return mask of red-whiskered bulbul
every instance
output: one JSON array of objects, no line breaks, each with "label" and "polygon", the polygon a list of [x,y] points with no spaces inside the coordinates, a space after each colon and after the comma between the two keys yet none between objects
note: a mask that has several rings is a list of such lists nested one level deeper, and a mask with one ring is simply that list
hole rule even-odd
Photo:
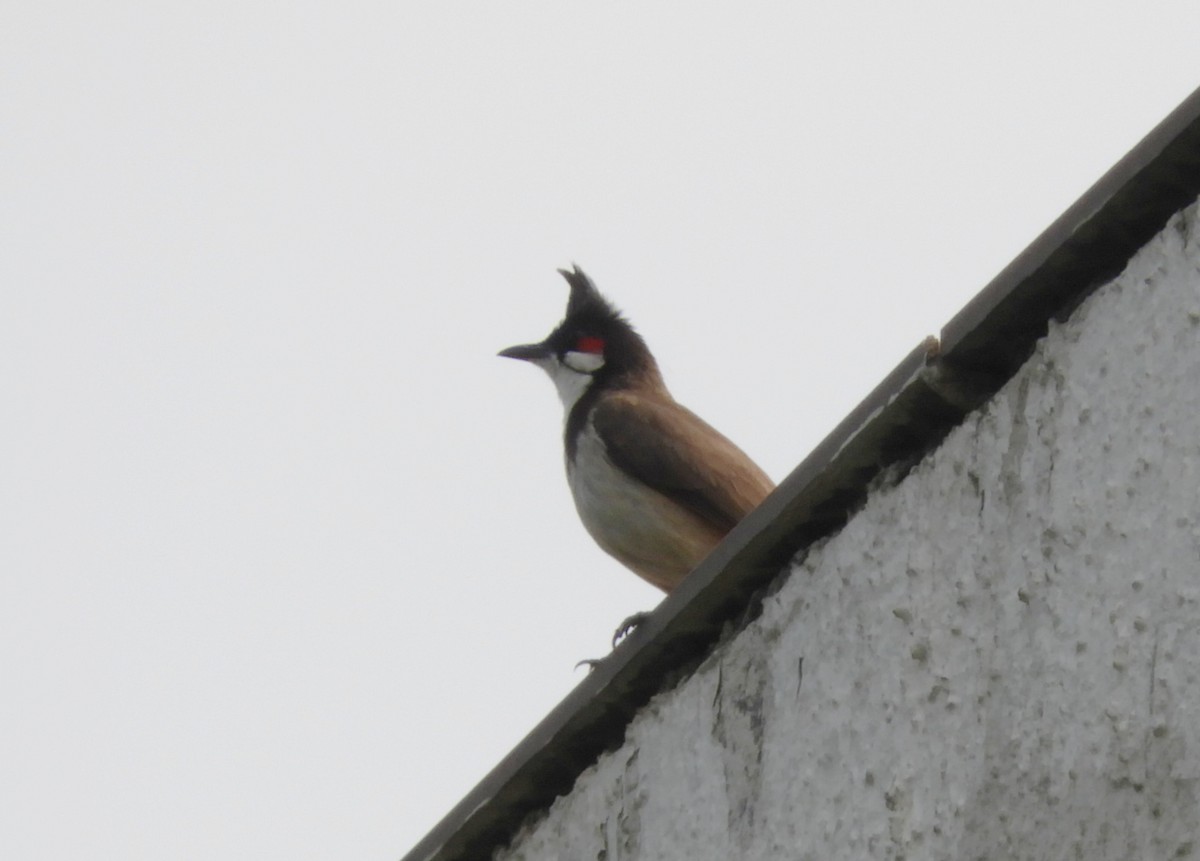
[{"label": "red-whiskered bulbul", "polygon": [[504,349],[498,355],[532,362],[549,373],[565,407],[565,456],[568,481],[581,521],[600,547],[645,580],[669,593],[775,485],[740,448],[672,398],[643,339],[576,265],[573,270],[559,270],[571,287],[565,319],[543,342]]}]

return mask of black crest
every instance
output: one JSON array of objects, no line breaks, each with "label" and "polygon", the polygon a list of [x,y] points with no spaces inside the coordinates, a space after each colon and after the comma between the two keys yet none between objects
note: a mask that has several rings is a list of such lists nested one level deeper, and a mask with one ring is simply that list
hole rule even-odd
[{"label": "black crest", "polygon": [[629,375],[648,375],[653,378],[658,379],[658,368],[643,340],[621,313],[599,292],[594,283],[576,264],[572,269],[558,269],[571,287],[565,319],[547,340],[560,354],[572,348],[580,336],[593,336],[601,338],[605,343],[604,356],[606,366],[596,375],[599,380],[614,382]]},{"label": "black crest", "polygon": [[595,319],[621,319],[621,315],[612,304],[601,295],[592,281],[576,263],[571,270],[563,269],[557,270],[569,283],[570,293],[566,313],[568,319],[590,318]]}]

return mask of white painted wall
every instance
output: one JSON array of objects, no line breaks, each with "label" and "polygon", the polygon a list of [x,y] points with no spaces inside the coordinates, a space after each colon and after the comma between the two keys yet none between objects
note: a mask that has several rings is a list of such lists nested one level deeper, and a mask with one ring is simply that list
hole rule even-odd
[{"label": "white painted wall", "polygon": [[657,697],[630,726],[624,746],[603,758],[539,821],[528,827],[500,859],[657,859],[1066,859],[1164,859],[1200,853],[1200,226],[1196,206],[1179,215],[1110,283],[1052,331],[1020,373],[896,487],[879,489],[842,532],[806,553],[756,621],[676,688]]}]

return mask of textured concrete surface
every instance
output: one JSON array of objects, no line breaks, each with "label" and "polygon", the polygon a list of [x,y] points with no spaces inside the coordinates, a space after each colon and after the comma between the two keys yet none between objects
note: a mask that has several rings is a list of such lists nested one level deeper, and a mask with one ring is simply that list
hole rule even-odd
[{"label": "textured concrete surface", "polygon": [[631,725],[623,746],[602,758],[543,816],[528,824],[499,859],[821,859],[1168,859],[1200,854],[1200,219],[1195,206],[1178,216],[1111,282],[1050,333],[1018,376],[895,486],[880,487],[842,532],[799,557],[756,621],[721,646],[695,674],[653,700]]}]

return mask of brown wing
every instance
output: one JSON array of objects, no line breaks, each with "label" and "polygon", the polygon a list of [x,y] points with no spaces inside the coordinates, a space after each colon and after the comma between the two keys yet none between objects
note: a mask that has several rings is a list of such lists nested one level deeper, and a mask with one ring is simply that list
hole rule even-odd
[{"label": "brown wing", "polygon": [[595,407],[592,420],[612,462],[618,468],[677,501],[723,533],[732,528],[773,489],[774,484],[758,466],[735,445],[689,410],[673,401],[652,399],[632,393],[620,393],[603,397]]}]

